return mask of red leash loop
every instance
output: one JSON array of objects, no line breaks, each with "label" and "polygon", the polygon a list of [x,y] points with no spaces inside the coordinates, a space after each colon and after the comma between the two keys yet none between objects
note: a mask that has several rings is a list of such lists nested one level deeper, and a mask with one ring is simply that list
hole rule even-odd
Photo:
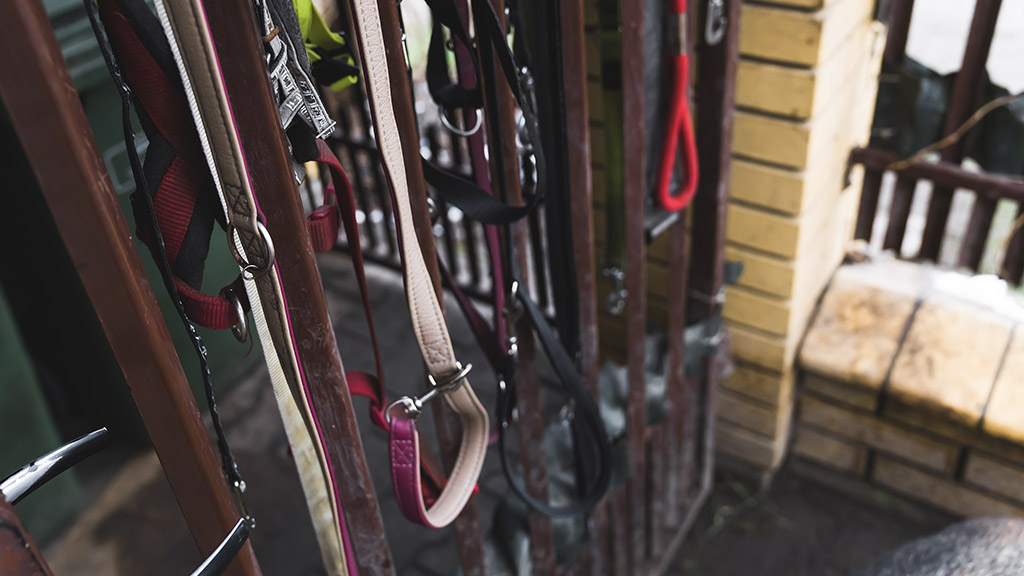
[{"label": "red leash loop", "polygon": [[[697,151],[689,105],[688,87],[689,83],[689,56],[687,52],[686,31],[686,0],[668,0],[666,17],[674,18],[677,25],[677,37],[673,40],[674,46],[669,55],[673,85],[670,100],[669,122],[663,138],[658,174],[657,187],[659,202],[664,210],[673,212],[681,210],[691,202],[696,192],[698,180],[698,164]],[[683,140],[683,152],[685,164],[685,179],[679,195],[672,195],[670,188],[675,161],[680,138]]]}]

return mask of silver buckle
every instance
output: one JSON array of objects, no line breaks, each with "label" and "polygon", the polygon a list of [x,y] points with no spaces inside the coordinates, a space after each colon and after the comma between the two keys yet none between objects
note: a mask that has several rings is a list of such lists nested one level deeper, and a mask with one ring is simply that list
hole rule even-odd
[{"label": "silver buckle", "polygon": [[[424,406],[438,396],[452,392],[459,388],[468,375],[472,368],[472,364],[467,363],[464,367],[460,362],[456,362],[456,368],[451,374],[447,375],[439,382],[432,375],[428,374],[428,379],[432,387],[424,394],[417,396],[403,396],[390,404],[385,413],[386,421],[390,425],[393,416],[401,417],[414,420],[419,417]],[[396,410],[402,410],[398,414]]]}]

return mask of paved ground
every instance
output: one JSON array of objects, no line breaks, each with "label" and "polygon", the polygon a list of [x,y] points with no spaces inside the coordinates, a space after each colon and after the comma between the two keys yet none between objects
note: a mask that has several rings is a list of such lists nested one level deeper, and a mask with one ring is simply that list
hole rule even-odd
[{"label": "paved ground", "polygon": [[[733,477],[722,476],[684,551],[674,564],[673,573],[707,576],[748,575],[826,576],[844,574],[908,540],[938,529],[945,521],[925,514],[907,515],[906,508],[897,512],[884,497],[868,505],[801,479],[785,469],[766,495]],[[174,576],[188,573],[200,560],[153,453],[130,454],[113,453],[89,474],[99,498],[62,540],[47,547],[56,574],[63,576],[152,574]],[[250,488],[251,503],[259,522],[252,541],[267,576],[323,574],[298,480],[263,369],[247,376],[221,404],[230,438]],[[399,574],[454,575],[457,563],[450,530],[431,531],[411,525],[400,516],[391,494],[382,433],[369,427],[361,412],[363,433]],[[348,369],[372,368],[372,356],[358,337],[362,330],[361,310],[343,303],[355,301],[347,260],[329,256],[322,262],[342,354]],[[385,351],[389,358],[413,357],[415,344],[403,314],[380,315]],[[506,490],[494,457],[490,458],[482,483],[481,520],[489,525],[495,500]],[[375,275],[372,298],[377,309],[404,306],[402,290],[384,273]],[[418,363],[389,365],[390,386],[401,391],[419,380]],[[465,323],[453,321],[456,345],[465,350],[473,349]],[[467,359],[483,369],[486,362],[469,354]],[[481,385],[478,390],[486,397],[491,393]]]}]

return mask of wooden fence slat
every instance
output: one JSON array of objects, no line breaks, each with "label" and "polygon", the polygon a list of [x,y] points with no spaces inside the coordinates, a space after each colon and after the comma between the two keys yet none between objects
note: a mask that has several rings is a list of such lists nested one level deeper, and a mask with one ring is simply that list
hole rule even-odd
[{"label": "wooden fence slat", "polygon": [[915,2],[911,0],[891,0],[889,15],[887,39],[884,55],[884,60],[889,63],[897,65],[901,64],[904,60],[911,19]]},{"label": "wooden fence slat", "polygon": [[[241,516],[235,505],[144,270],[103,161],[42,2],[26,1],[0,2],[0,18],[10,29],[0,37],[0,48],[12,56],[0,68],[0,97],[32,167],[65,245],[107,337],[200,553],[206,556],[213,552]],[[261,572],[248,542],[227,573],[233,575],[257,575]]]},{"label": "wooden fence slat", "polygon": [[[1013,284],[1020,285],[1024,276],[1024,227],[1020,226],[1010,232],[1010,236],[1007,240],[1007,247],[1000,266],[999,276]],[[1018,202],[1017,214],[1014,222],[1020,222],[1024,215],[1024,202]]]},{"label": "wooden fence slat", "polygon": [[882,181],[884,172],[877,170],[866,170],[860,200],[854,238],[870,242],[874,226],[874,221],[876,217]]},{"label": "wooden fence slat", "polygon": [[[957,75],[946,116],[943,136],[949,135],[970,118],[978,106],[983,81],[986,76],[986,65],[1002,0],[978,0],[976,6],[960,71]],[[954,188],[936,185],[931,196],[920,250],[918,258],[935,261],[938,257],[953,200]],[[943,161],[959,165],[963,159],[966,143],[964,138],[941,150],[940,156]]]},{"label": "wooden fence slat", "polygon": [[967,229],[962,243],[958,261],[958,266],[978,272],[991,227],[998,201],[978,195],[975,199]]},{"label": "wooden fence slat", "polygon": [[917,183],[917,179],[909,177],[904,174],[899,174],[894,188],[890,208],[890,215],[882,249],[895,251],[899,255],[903,241]]}]

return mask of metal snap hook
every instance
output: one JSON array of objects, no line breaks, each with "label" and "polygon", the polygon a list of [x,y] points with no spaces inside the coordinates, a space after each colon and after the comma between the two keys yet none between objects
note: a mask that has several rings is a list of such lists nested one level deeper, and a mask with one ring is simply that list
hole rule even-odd
[{"label": "metal snap hook", "polygon": [[473,365],[467,363],[464,367],[460,362],[456,362],[456,368],[452,373],[445,376],[438,382],[430,373],[428,377],[431,387],[428,391],[418,396],[404,396],[389,405],[384,413],[389,426],[394,416],[415,420],[421,415],[423,406],[440,396],[454,391],[458,389],[471,371]]}]

